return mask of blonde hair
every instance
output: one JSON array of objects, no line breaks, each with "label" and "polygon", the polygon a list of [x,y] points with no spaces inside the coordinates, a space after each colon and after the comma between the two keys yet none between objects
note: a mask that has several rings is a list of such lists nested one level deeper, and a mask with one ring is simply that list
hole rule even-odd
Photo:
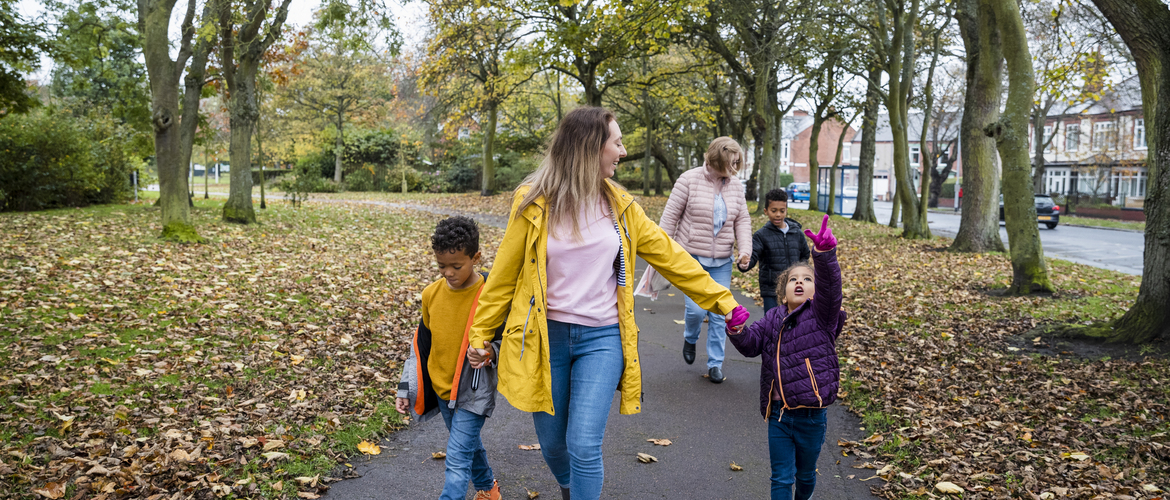
[{"label": "blonde hair", "polygon": [[734,139],[725,136],[714,139],[710,144],[705,156],[705,163],[711,168],[722,175],[730,177],[736,175],[739,169],[739,165],[731,165],[730,156],[734,154],[739,154],[741,164],[744,159],[741,147]]},{"label": "blonde hair", "polygon": [[537,170],[528,176],[521,185],[531,187],[519,205],[516,216],[542,196],[546,199],[549,231],[568,225],[571,229],[571,235],[574,241],[581,240],[579,214],[584,204],[596,202],[603,195],[611,208],[616,205],[616,187],[602,179],[600,168],[600,156],[602,148],[610,138],[609,123],[617,119],[610,110],[599,107],[580,107],[570,112],[561,120],[551,138],[545,156]]}]

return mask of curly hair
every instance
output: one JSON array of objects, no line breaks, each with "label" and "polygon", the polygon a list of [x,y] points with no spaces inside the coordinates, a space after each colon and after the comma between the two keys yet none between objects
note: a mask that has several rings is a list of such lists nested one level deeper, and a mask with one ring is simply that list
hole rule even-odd
[{"label": "curly hair", "polygon": [[475,221],[467,217],[461,216],[453,216],[439,222],[431,238],[432,248],[435,253],[448,253],[462,251],[471,258],[479,252],[479,234],[478,227]]},{"label": "curly hair", "polygon": [[791,265],[780,274],[776,282],[777,294],[781,299],[785,298],[786,292],[786,284],[791,273],[794,269],[801,267],[808,268],[811,272],[815,268],[807,261],[799,261]]},{"label": "curly hair", "polygon": [[782,189],[772,189],[766,193],[765,197],[766,203],[765,207],[773,201],[784,202],[788,202],[788,195],[786,191]]}]

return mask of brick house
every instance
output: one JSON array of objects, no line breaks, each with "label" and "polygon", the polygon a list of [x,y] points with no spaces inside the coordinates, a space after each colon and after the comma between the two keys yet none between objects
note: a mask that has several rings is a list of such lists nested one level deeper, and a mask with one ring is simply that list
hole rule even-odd
[{"label": "brick house", "polygon": [[[876,124],[875,152],[873,182],[873,191],[875,198],[885,201],[891,201],[896,188],[893,175],[893,135],[888,114],[883,114],[878,117]],[[907,131],[909,140],[911,172],[916,193],[921,185],[923,149],[920,144],[923,117],[923,113],[909,113]],[[948,113],[939,113],[942,122],[931,124],[927,134],[929,139],[936,139],[941,143],[950,143],[958,136],[961,112],[957,111]],[[852,146],[846,150],[852,152],[847,161],[843,159],[843,164],[855,166],[859,164],[862,134],[859,130],[853,137]],[[958,148],[959,142],[955,140],[948,152],[948,157],[954,159],[951,177],[961,176],[962,163]],[[940,199],[940,206],[953,206],[951,199]],[[927,141],[927,155],[932,148],[933,141]],[[846,184],[850,185],[848,178]]]},{"label": "brick house", "polygon": [[[809,149],[811,142],[813,119],[805,110],[795,110],[792,115],[783,118],[780,158],[780,172],[793,174],[795,182],[808,182],[810,177],[809,172]],[[824,122],[819,136],[818,165],[832,165],[835,159],[837,142],[841,133],[845,128],[845,140],[842,153],[842,164],[847,163],[852,154],[851,149],[857,131],[838,119],[834,118]]]}]

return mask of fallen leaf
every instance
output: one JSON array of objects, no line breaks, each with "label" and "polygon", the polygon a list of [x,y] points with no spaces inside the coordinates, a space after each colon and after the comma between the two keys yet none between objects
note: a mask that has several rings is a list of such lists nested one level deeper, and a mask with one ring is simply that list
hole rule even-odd
[{"label": "fallen leaf", "polygon": [[271,486],[272,489],[279,492],[283,490],[283,481],[277,481],[276,483],[272,483]]},{"label": "fallen leaf", "polygon": [[440,452],[436,452],[432,453],[432,458],[436,460],[445,459],[446,457],[446,453],[441,451]]},{"label": "fallen leaf", "polygon": [[297,493],[297,497],[312,500],[320,498],[320,495],[314,493],[301,491]]},{"label": "fallen leaf", "polygon": [[658,460],[657,458],[647,454],[639,452],[636,456],[639,462],[646,463],[657,462]]},{"label": "fallen leaf", "polygon": [[266,463],[274,461],[286,460],[290,457],[287,453],[272,451],[270,452],[262,453],[262,456],[266,458]]},{"label": "fallen leaf", "polygon": [[50,499],[58,499],[64,496],[66,487],[65,483],[49,482],[44,487],[32,490],[32,492]]},{"label": "fallen leaf", "polygon": [[263,451],[270,451],[285,447],[283,440],[277,439],[272,439],[266,441],[263,446]]},{"label": "fallen leaf", "polygon": [[529,445],[520,445],[517,447],[521,450],[531,451],[532,450],[538,450],[542,449],[539,443],[535,444]]},{"label": "fallen leaf", "polygon": [[647,439],[648,442],[651,442],[656,445],[663,446],[668,446],[672,444],[671,440],[667,439]]},{"label": "fallen leaf", "polygon": [[369,455],[377,455],[381,453],[381,449],[377,444],[367,441],[363,440],[357,445],[357,449],[364,454]]},{"label": "fallen leaf", "polygon": [[1157,493],[1163,491],[1155,485],[1150,483],[1146,483],[1141,485],[1143,490],[1149,493]]},{"label": "fallen leaf", "polygon": [[525,489],[527,493],[527,499],[532,500],[538,498],[540,495],[540,493],[536,491],[530,490],[529,491],[526,487]]},{"label": "fallen leaf", "polygon": [[306,356],[298,355],[290,355],[290,364],[294,365],[299,365],[300,363],[304,361],[305,357]]},{"label": "fallen leaf", "polygon": [[1050,500],[1055,498],[1055,494],[1051,492],[1045,491],[1040,494],[1039,497],[1042,500]]},{"label": "fallen leaf", "polygon": [[1072,452],[1061,453],[1062,457],[1063,457],[1079,461],[1083,461],[1089,459],[1090,457],[1089,455],[1083,452],[1076,451]]},{"label": "fallen leaf", "polygon": [[296,477],[295,480],[302,485],[306,485],[315,488],[319,479],[320,475],[317,475],[312,477],[304,476]]},{"label": "fallen leaf", "polygon": [[881,443],[885,438],[879,433],[875,433],[862,441],[865,443],[872,444]]},{"label": "fallen leaf", "polygon": [[737,464],[733,461],[730,464],[730,469],[733,471],[742,471],[743,469],[742,467]]},{"label": "fallen leaf", "polygon": [[962,488],[955,484],[947,481],[936,483],[935,487],[939,492],[950,494],[960,494],[964,492]]},{"label": "fallen leaf", "polygon": [[674,320],[674,323],[681,325],[685,325],[685,320]]}]

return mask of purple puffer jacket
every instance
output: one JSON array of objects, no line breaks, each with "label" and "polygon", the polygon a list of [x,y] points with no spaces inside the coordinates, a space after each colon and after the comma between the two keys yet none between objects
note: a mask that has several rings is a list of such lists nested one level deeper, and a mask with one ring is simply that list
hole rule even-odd
[{"label": "purple puffer jacket", "polygon": [[841,273],[834,249],[826,252],[813,252],[815,292],[813,298],[804,303],[791,313],[782,305],[771,310],[762,319],[755,322],[740,335],[727,335],[740,353],[748,357],[763,356],[760,383],[760,410],[766,419],[772,400],[770,396],[775,385],[780,385],[782,398],[777,403],[788,409],[804,407],[818,408],[827,406],[836,400],[839,383],[839,365],[835,344],[846,318],[845,312],[840,308],[842,300]]}]

